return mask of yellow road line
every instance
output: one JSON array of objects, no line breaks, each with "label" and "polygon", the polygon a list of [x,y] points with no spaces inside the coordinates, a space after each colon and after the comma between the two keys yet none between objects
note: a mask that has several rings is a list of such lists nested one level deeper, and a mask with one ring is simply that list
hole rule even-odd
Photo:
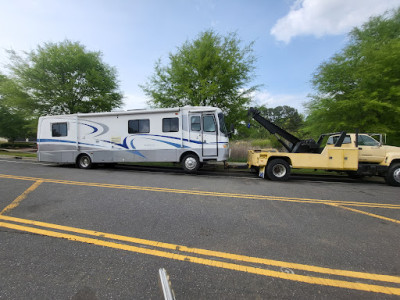
[{"label": "yellow road line", "polygon": [[21,201],[22,201],[26,198],[28,194],[35,190],[38,186],[40,186],[43,181],[39,179],[34,183],[19,196],[15,199],[14,199],[12,203],[11,203],[3,209],[0,213],[0,215],[10,211],[19,205]]},{"label": "yellow road line", "polygon": [[362,202],[328,200],[324,200],[305,198],[287,197],[269,196],[259,195],[239,194],[231,193],[213,192],[194,190],[188,190],[154,187],[136,186],[122,185],[99,183],[84,182],[64,180],[49,179],[43,178],[29,177],[0,174],[0,178],[6,178],[20,180],[36,181],[39,180],[48,183],[64,184],[68,185],[83,186],[109,188],[118,189],[135,190],[170,193],[195,195],[219,197],[248,199],[261,200],[302,203],[321,204],[330,204],[365,207],[396,209],[400,209],[400,205]]},{"label": "yellow road line", "polygon": [[248,266],[218,261],[173,253],[157,250],[143,248],[90,238],[46,230],[12,224],[8,223],[0,222],[1,227],[47,236],[85,243],[138,253],[182,261],[226,269],[266,276],[288,280],[297,281],[312,284],[344,288],[371,292],[398,295],[400,295],[400,288],[385,286],[352,282],[316,277],[301,275],[291,274]]},{"label": "yellow road line", "polygon": [[229,253],[204,249],[194,248],[173,244],[125,236],[89,230],[66,226],[24,219],[6,216],[0,216],[0,220],[15,222],[37,226],[59,230],[94,236],[139,244],[183,252],[186,252],[201,255],[210,256],[233,260],[246,262],[280,267],[301,270],[310,272],[357,278],[379,281],[391,282],[400,284],[400,277],[394,276],[369,273],[343,270],[327,268],[281,261],[267,259]]},{"label": "yellow road line", "polygon": [[370,216],[376,218],[392,222],[399,224],[400,224],[400,221],[395,219],[393,219],[379,215],[370,213],[363,211],[347,207],[339,205],[331,205],[337,207],[354,212]]}]

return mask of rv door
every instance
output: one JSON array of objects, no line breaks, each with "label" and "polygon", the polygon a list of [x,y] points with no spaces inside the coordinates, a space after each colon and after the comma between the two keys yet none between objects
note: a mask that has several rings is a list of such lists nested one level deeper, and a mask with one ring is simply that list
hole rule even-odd
[{"label": "rv door", "polygon": [[203,157],[217,156],[218,152],[217,147],[218,147],[217,138],[217,125],[214,114],[200,113],[190,113],[190,142],[198,144],[201,144],[202,154]]},{"label": "rv door", "polygon": [[210,156],[217,156],[218,154],[218,148],[217,123],[214,114],[203,114],[202,118],[203,120],[203,156],[207,157]]}]

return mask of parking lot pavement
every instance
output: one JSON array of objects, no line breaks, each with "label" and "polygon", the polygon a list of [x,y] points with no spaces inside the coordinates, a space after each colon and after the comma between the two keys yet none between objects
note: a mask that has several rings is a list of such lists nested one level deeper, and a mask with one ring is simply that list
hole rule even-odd
[{"label": "parking lot pavement", "polygon": [[157,271],[162,267],[168,271],[177,299],[207,298],[353,298],[397,298],[400,294],[400,221],[398,189],[375,182],[350,182],[296,179],[285,183],[270,182],[251,176],[225,177],[220,174],[186,175],[173,171],[146,171],[134,168],[82,170],[8,159],[0,161],[0,241],[0,298],[52,298],[69,299],[83,295],[92,299],[115,298],[162,298]]}]

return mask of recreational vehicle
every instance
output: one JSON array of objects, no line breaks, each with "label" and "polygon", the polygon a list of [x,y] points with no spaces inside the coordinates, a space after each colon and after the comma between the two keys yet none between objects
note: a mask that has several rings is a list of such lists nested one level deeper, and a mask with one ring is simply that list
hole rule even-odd
[{"label": "recreational vehicle", "polygon": [[79,167],[85,169],[91,168],[95,163],[147,162],[174,162],[181,163],[183,168],[187,172],[196,172],[203,162],[212,160],[217,161],[227,161],[229,154],[229,144],[228,133],[224,121],[224,115],[220,109],[212,107],[183,107],[175,108],[115,112],[44,116],[39,118],[37,140],[39,161],[62,163],[75,163]]}]

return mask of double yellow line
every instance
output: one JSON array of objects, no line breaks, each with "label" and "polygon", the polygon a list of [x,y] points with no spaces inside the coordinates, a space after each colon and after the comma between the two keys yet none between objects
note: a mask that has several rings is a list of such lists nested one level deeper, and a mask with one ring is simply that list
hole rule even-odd
[{"label": "double yellow line", "polygon": [[324,204],[340,206],[344,205],[345,206],[365,207],[376,208],[400,209],[400,204],[388,204],[365,202],[330,200],[323,200],[308,198],[286,197],[270,196],[250,194],[226,193],[195,190],[173,189],[167,188],[153,187],[139,186],[123,185],[100,183],[84,182],[43,178],[19,176],[3,174],[0,174],[0,178],[4,178],[29,181],[38,181],[46,183],[54,183],[59,184],[80,186],[110,188],[114,189],[135,190],[157,192],[183,194],[218,197],[261,200],[303,203],[318,204]]},{"label": "double yellow line", "polygon": [[[0,215],[0,227],[52,237],[59,238],[137,253],[220,268],[277,278],[288,280],[320,285],[395,295],[400,295],[400,277],[396,276],[351,271],[327,268],[267,259],[189,247],[185,246],[142,239],[95,231],[30,220]],[[282,268],[290,269],[294,272],[285,273]],[[349,281],[350,277],[356,281]],[[387,285],[380,285],[383,281]],[[315,276],[316,272],[320,276]]]}]

